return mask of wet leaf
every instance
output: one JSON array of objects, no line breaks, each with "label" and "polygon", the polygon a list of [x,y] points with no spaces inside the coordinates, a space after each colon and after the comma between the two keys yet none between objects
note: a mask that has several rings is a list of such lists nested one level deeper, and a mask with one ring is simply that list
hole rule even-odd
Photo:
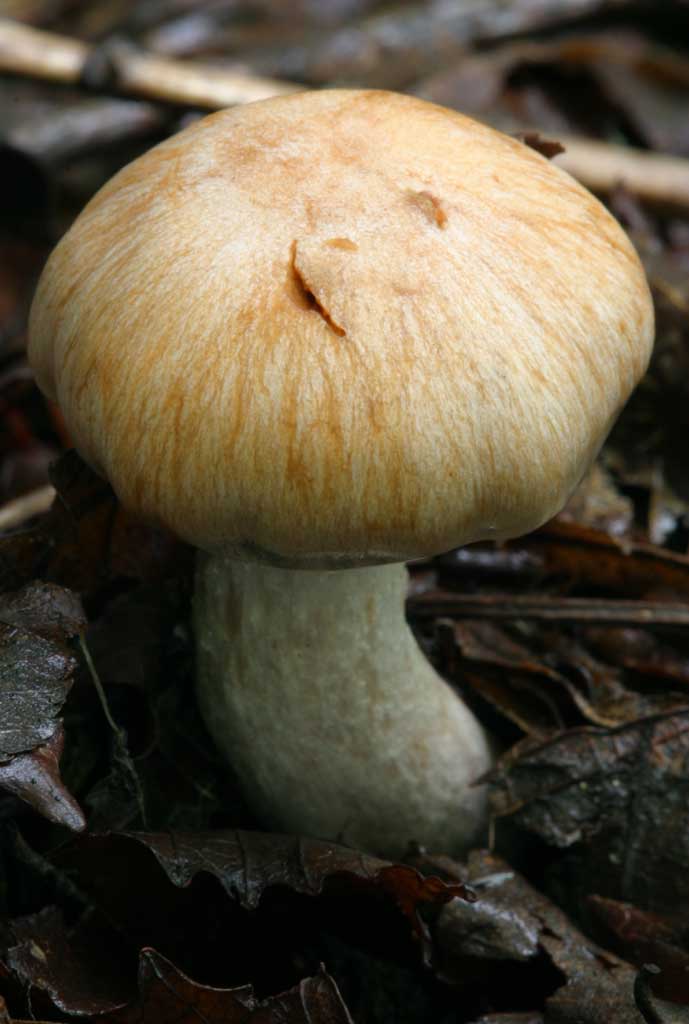
[{"label": "wet leaf", "polygon": [[103,935],[99,932],[97,942],[90,938],[87,929],[68,930],[60,911],[54,907],[46,907],[38,913],[11,922],[13,942],[4,955],[6,965],[23,985],[34,990],[34,998],[40,994],[49,998],[56,1007],[67,1013],[97,1016],[124,1004],[132,998],[133,992],[123,968],[112,948],[103,946]]},{"label": "wet leaf", "polygon": [[542,577],[554,578],[607,591],[619,592],[631,597],[664,590],[669,594],[689,596],[689,557],[645,543],[630,542],[612,537],[607,533],[557,518],[532,534],[506,543],[509,549],[525,551],[540,558]]},{"label": "wet leaf", "polygon": [[63,644],[0,622],[0,763],[15,754],[28,751],[49,741],[55,731],[58,715],[70,688],[76,660]]},{"label": "wet leaf", "polygon": [[333,979],[322,969],[317,976],[305,979],[290,991],[263,999],[258,999],[251,986],[229,989],[213,988],[195,983],[155,950],[146,949],[141,952],[139,965],[138,998],[133,1004],[111,1013],[106,1013],[102,1019],[109,1024],[157,1024],[162,1021],[174,1021],[178,1024],[196,1024],[200,1019],[206,1024],[352,1024],[352,1020]]},{"label": "wet leaf", "polygon": [[263,833],[234,831],[202,834],[164,834],[129,833],[123,834],[148,848],[175,886],[187,886],[198,872],[209,872],[219,881],[226,893],[250,911],[257,908],[266,890],[274,886],[286,887],[297,893],[315,896],[320,894],[327,882],[343,880],[345,885],[385,894],[396,903],[419,938],[426,942],[428,954],[428,934],[418,912],[422,903],[443,904],[457,897],[469,900],[473,898],[472,892],[460,883],[447,884],[435,877],[425,878],[409,866],[390,863],[348,848],[322,841]]},{"label": "wet leaf", "polygon": [[60,776],[59,761],[64,747],[64,732],[58,716],[71,686],[76,661],[65,643],[85,626],[85,617],[79,600],[75,594],[58,586],[36,582],[15,593],[0,595],[0,788],[24,800],[47,819],[77,830],[84,827],[85,821],[78,804],[65,787]]},{"label": "wet leaf", "polygon": [[66,788],[61,778],[59,764],[64,745],[64,730],[59,722],[52,737],[44,744],[27,753],[17,754],[8,761],[0,764],[0,788],[22,799],[48,820],[77,831],[82,830],[86,824],[83,813],[77,802]]},{"label": "wet leaf", "polygon": [[496,773],[493,792],[496,814],[510,817],[521,828],[540,836],[545,842],[562,849],[575,847],[580,864],[578,875],[585,900],[591,878],[595,878],[596,891],[603,896],[635,902],[647,910],[670,914],[689,911],[689,827],[686,811],[689,801],[689,710],[685,708],[609,730],[588,728],[571,729],[537,746],[530,744],[517,745],[503,760]]},{"label": "wet leaf", "polygon": [[[455,634],[462,657],[457,669],[461,673],[469,671],[471,685],[528,733],[542,736],[580,717],[595,724],[615,725],[619,719],[613,716],[605,701],[608,692],[605,688],[606,680],[597,680],[597,687],[588,695],[580,679],[576,683],[562,671],[553,667],[554,657],[542,656],[491,623],[462,621],[455,625]],[[574,640],[563,645],[562,657],[556,660],[565,668],[567,655],[581,668],[582,654]],[[612,675],[612,670],[601,667],[601,674]]]},{"label": "wet leaf", "polygon": [[647,979],[649,987],[656,997],[689,1006],[689,952],[686,947],[689,936],[686,919],[683,914],[673,918],[643,910],[633,904],[591,895],[587,901],[606,939],[606,945],[614,949],[639,968],[651,962],[660,970]]},{"label": "wet leaf", "polygon": [[13,593],[0,595],[0,622],[31,632],[46,639],[59,640],[67,640],[77,635],[86,625],[86,618],[80,601],[77,595],[66,589],[52,584],[36,581]]},{"label": "wet leaf", "polygon": [[[61,851],[57,866],[78,878],[85,893],[136,947],[154,946],[193,978],[214,985],[228,980],[228,965],[222,961],[223,936],[230,925],[246,934],[245,944],[233,963],[251,963],[252,950],[266,943],[255,935],[261,921],[275,914],[271,940],[274,964],[283,963],[293,942],[306,943],[322,925],[315,922],[329,906],[334,927],[342,927],[353,943],[384,940],[414,964],[432,959],[432,943],[428,929],[419,912],[436,908],[458,896],[469,900],[473,895],[460,883],[447,884],[436,877],[425,878],[411,866],[389,863],[331,843],[288,836],[240,831],[219,831],[207,833],[136,833],[84,838]],[[204,928],[204,932],[190,948],[187,939],[190,928]],[[257,980],[255,962],[238,980]],[[362,915],[370,919],[362,933]],[[291,984],[294,974],[281,975]]]},{"label": "wet leaf", "polygon": [[[487,978],[494,977],[497,969],[528,993],[536,1009],[545,1002],[544,1024],[599,1024],[603,1021],[613,1021],[617,1024],[639,1024],[633,998],[634,971],[628,964],[598,947],[574,927],[563,912],[529,884],[502,859],[485,851],[474,851],[466,867],[458,865],[457,870],[464,873],[480,894],[477,904],[456,903],[443,908],[437,924],[436,933],[445,976],[461,981],[469,971],[481,971]],[[521,974],[510,976],[505,969],[511,960],[523,963]],[[543,963],[544,953],[550,964],[548,971]]]}]

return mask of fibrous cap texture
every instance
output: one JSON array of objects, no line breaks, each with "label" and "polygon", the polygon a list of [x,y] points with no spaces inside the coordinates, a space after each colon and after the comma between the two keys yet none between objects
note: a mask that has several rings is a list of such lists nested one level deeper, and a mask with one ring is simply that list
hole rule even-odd
[{"label": "fibrous cap texture", "polygon": [[95,197],[56,248],[41,279],[30,320],[30,357],[41,387],[59,402],[78,448],[111,482],[123,502],[203,548],[290,565],[357,565],[433,553],[480,538],[513,536],[537,526],[560,508],[595,455],[617,413],[648,364],[653,330],[649,292],[636,253],[616,221],[574,180],[528,147],[457,113],[406,96],[375,91],[334,90],[299,94],[214,113],[124,167]]}]

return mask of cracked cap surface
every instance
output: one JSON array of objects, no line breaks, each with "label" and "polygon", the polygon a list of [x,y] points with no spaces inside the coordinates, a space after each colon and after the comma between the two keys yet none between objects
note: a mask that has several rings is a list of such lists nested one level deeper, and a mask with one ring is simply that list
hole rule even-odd
[{"label": "cracked cap surface", "polygon": [[403,560],[487,537],[510,537],[532,529],[558,511],[582,476],[649,360],[653,330],[652,305],[640,262],[622,229],[600,204],[564,172],[522,144],[457,113],[410,97],[385,92],[333,90],[298,94],[218,112],[164,142],[123,169],[97,194],[53,252],[40,282],[30,317],[30,358],[41,388],[59,402],[78,450],[110,480],[123,503],[162,522],[199,547],[287,565],[337,566]]}]

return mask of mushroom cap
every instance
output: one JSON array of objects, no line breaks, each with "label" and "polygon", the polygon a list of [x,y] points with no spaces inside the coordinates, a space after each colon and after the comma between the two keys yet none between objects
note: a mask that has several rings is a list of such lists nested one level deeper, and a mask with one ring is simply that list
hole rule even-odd
[{"label": "mushroom cap", "polygon": [[487,537],[513,537],[536,527],[560,509],[590,464],[624,402],[648,365],[654,321],[648,287],[633,247],[613,217],[571,177],[525,145],[460,114],[410,97],[381,91],[333,90],[292,95],[225,110],[201,120],[126,166],[94,197],[53,252],[40,281],[30,317],[30,358],[41,388],[59,403],[78,450],[109,480],[125,505],[165,524],[198,547],[296,567],[370,564],[435,553]]}]

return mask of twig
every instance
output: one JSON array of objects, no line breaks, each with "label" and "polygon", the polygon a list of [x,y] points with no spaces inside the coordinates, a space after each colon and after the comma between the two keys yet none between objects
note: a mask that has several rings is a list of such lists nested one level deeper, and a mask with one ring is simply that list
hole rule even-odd
[{"label": "twig", "polygon": [[8,530],[16,528],[22,525],[28,520],[47,511],[51,507],[56,491],[51,485],[45,485],[17,498],[11,500],[0,507],[0,530]]},{"label": "twig", "polygon": [[431,591],[409,598],[408,605],[410,615],[417,619],[437,617],[510,620],[519,619],[566,622],[604,626],[625,626],[649,628],[687,626],[689,622],[689,604],[627,600],[613,600],[541,596],[465,595],[442,591]]},{"label": "twig", "polygon": [[101,55],[107,64],[106,74],[113,91],[178,104],[214,109],[296,91],[301,88],[288,83],[203,65],[171,60],[142,52],[123,42],[114,42],[103,50],[79,40],[39,30],[5,19],[0,19],[0,71],[45,79],[66,84],[79,85],[89,71],[89,65]]},{"label": "twig", "polygon": [[104,689],[94,663],[83,632],[81,632],[78,637],[82,652],[93,681],[104,715],[108,724],[119,740],[124,742],[124,731],[117,725],[112,716]]},{"label": "twig", "polygon": [[681,158],[588,139],[558,135],[557,139],[565,148],[565,152],[554,158],[554,162],[566,170],[594,192],[608,193],[621,184],[645,201],[689,208],[689,161]]},{"label": "twig", "polygon": [[49,881],[58,895],[64,898],[69,902],[75,902],[85,908],[89,908],[93,905],[88,894],[72,880],[66,872],[59,869],[48,859],[33,849],[25,839],[15,824],[9,823],[9,837],[15,851],[15,856],[29,867],[36,875]]},{"label": "twig", "polygon": [[643,964],[636,974],[633,991],[636,1005],[647,1024],[664,1024],[663,1018],[658,1012],[651,998],[651,991],[649,981],[652,976],[660,973],[659,968],[654,964]]},{"label": "twig", "polygon": [[[0,17],[0,72],[26,75],[74,85],[86,83],[105,92],[116,92],[153,100],[213,110],[232,105],[299,91],[303,86],[202,64],[172,60],[141,51],[120,39],[100,48],[78,40],[39,30]],[[567,150],[555,160],[591,190],[607,193],[622,183],[645,201],[689,209],[689,160],[581,138],[567,136],[559,139]]]},{"label": "twig", "polygon": [[78,634],[79,644],[99,699],[106,720],[114,735],[114,758],[116,763],[120,765],[129,779],[133,789],[144,828],[148,827],[144,795],[141,782],[128,749],[126,732],[113,719],[103,685],[94,663],[83,631]]}]

